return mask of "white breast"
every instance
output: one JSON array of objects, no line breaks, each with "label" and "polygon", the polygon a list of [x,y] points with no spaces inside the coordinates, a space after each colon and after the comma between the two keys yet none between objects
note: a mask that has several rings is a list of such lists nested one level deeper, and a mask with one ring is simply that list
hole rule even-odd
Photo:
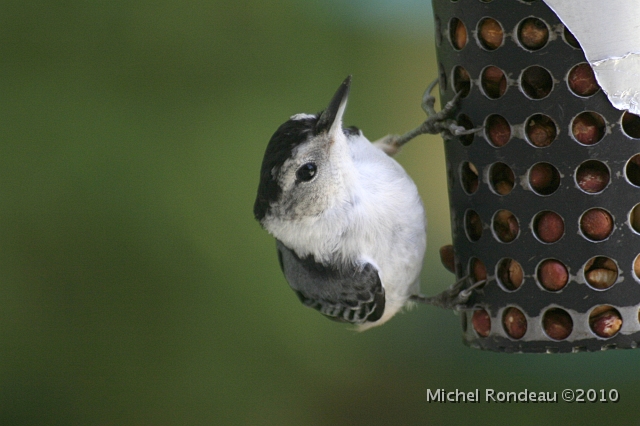
[{"label": "white breast", "polygon": [[374,146],[363,136],[357,136],[349,139],[353,158],[357,171],[358,183],[352,196],[358,201],[353,210],[352,226],[348,231],[352,237],[343,239],[353,246],[345,251],[361,253],[362,260],[370,262],[377,266],[387,295],[387,301],[397,301],[403,304],[410,295],[418,293],[418,279],[426,246],[426,220],[423,206],[415,184],[402,167],[393,159]]}]

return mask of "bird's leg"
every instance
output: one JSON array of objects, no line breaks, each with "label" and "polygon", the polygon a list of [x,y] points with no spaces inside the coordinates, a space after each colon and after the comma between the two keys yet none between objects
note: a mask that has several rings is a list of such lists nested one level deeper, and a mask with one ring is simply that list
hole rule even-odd
[{"label": "bird's leg", "polygon": [[[446,309],[463,310],[469,309],[467,303],[474,290],[483,286],[488,280],[484,279],[474,282],[471,280],[472,276],[469,274],[460,279],[443,292],[435,296],[429,297],[422,295],[411,296],[411,300],[433,305]],[[455,273],[455,255],[453,245],[446,245],[440,248],[440,255],[443,266],[448,270]],[[464,287],[471,282],[468,288]]]},{"label": "bird's leg", "polygon": [[435,306],[446,309],[463,310],[468,309],[466,303],[474,290],[486,284],[487,280],[481,280],[474,283],[467,288],[463,288],[470,278],[470,274],[457,281],[446,290],[435,296],[428,297],[423,295],[417,295],[411,296],[410,300],[432,305]]},{"label": "bird's leg", "polygon": [[405,143],[422,134],[437,134],[441,133],[445,139],[449,139],[453,137],[478,132],[482,128],[471,129],[467,130],[450,117],[457,105],[461,95],[460,91],[438,112],[435,111],[435,98],[431,93],[438,83],[438,79],[435,79],[427,88],[423,94],[422,107],[427,115],[427,119],[418,127],[402,135],[388,135],[373,143],[390,156],[395,155]]}]

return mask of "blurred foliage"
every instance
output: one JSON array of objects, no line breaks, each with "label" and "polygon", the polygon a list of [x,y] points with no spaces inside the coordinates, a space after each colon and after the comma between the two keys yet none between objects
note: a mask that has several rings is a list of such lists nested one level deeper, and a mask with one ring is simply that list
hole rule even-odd
[{"label": "blurred foliage", "polygon": [[[262,154],[272,132],[292,113],[320,111],[347,73],[355,76],[346,122],[360,126],[371,140],[414,127],[424,118],[419,106],[422,90],[437,75],[428,2],[423,3],[423,27],[417,28],[414,8],[409,30],[398,15],[384,25],[364,17],[365,3],[294,1],[81,1],[41,2],[13,0],[0,2],[0,345],[0,425],[237,425],[423,424],[502,423],[509,417],[521,425],[545,422],[587,423],[601,413],[610,421],[635,419],[631,405],[639,396],[635,350],[558,356],[490,354],[467,348],[461,343],[459,319],[451,313],[424,306],[400,315],[383,327],[359,335],[301,306],[278,270],[273,241],[252,218],[252,208]],[[422,291],[431,295],[445,288],[454,278],[439,265],[437,250],[450,240],[444,157],[440,138],[422,136],[398,156],[421,189],[430,224]],[[566,387],[617,388],[622,396],[619,404],[427,404],[427,389],[486,389],[560,391]]]}]

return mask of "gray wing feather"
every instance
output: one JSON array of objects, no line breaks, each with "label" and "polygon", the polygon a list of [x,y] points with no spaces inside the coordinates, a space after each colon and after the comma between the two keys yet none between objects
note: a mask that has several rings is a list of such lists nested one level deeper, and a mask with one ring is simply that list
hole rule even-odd
[{"label": "gray wing feather", "polygon": [[302,303],[319,311],[330,319],[357,324],[376,321],[382,316],[385,306],[385,294],[377,271],[372,264],[337,267],[324,265],[318,262],[311,256],[302,259],[277,239],[276,241],[280,266],[291,288],[295,291]]}]

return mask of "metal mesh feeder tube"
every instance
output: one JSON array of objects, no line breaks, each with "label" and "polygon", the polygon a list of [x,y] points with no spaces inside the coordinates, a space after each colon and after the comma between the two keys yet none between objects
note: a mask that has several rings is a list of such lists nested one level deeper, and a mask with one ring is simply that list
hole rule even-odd
[{"label": "metal mesh feeder tube", "polygon": [[640,340],[640,150],[640,117],[614,108],[598,84],[579,44],[551,9],[541,0],[523,1],[433,0],[439,75],[442,105],[462,91],[456,118],[461,126],[483,130],[444,141],[457,279],[471,274],[475,264],[484,265],[488,282],[473,292],[462,313],[464,342],[472,347],[502,352],[574,352],[637,347]]}]

